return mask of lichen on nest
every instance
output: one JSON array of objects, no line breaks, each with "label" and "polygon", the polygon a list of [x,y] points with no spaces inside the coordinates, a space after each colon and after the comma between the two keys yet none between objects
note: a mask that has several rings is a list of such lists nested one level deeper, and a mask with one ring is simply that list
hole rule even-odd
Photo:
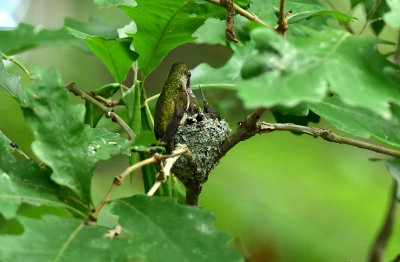
[{"label": "lichen on nest", "polygon": [[208,118],[201,112],[188,117],[185,122],[185,124],[179,127],[173,139],[175,144],[186,144],[192,153],[196,164],[195,166],[189,164],[187,160],[183,157],[179,158],[172,168],[172,172],[185,184],[190,181],[194,180],[200,182],[201,184],[207,181],[209,173],[219,162],[220,146],[226,139],[231,131],[228,124],[225,120],[221,120]]}]

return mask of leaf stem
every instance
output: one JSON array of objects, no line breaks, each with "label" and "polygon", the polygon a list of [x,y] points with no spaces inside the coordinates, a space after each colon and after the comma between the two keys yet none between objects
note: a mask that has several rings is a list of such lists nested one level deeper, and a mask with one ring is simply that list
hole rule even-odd
[{"label": "leaf stem", "polygon": [[21,70],[25,72],[30,79],[32,80],[34,79],[31,75],[30,73],[20,62],[13,58],[8,56],[2,52],[1,51],[2,59],[7,60],[13,63],[18,66]]},{"label": "leaf stem", "polygon": [[113,122],[117,123],[122,127],[129,137],[130,140],[133,140],[136,136],[135,134],[122,118],[117,115],[113,110],[104,105],[89,94],[88,93],[77,88],[75,83],[72,83],[64,87],[67,89],[72,93],[77,96],[79,96],[83,99],[89,102],[98,108],[103,112],[104,112],[106,118],[111,118]]},{"label": "leaf stem", "polygon": [[396,196],[397,194],[397,182],[393,179],[393,183],[390,196],[390,202],[389,206],[384,223],[377,237],[376,238],[370,253],[369,262],[379,262],[383,261],[382,258],[385,249],[390,236],[391,236],[395,220],[397,205],[398,205]]},{"label": "leaf stem", "polygon": [[[243,16],[252,21],[254,21],[270,29],[273,29],[273,27],[265,23],[256,16],[251,14],[237,5],[238,4],[233,4],[233,9],[234,7],[235,12]],[[206,1],[213,4],[223,7],[224,7],[223,2],[222,4],[220,0],[204,0]]]},{"label": "leaf stem", "polygon": [[368,14],[364,25],[359,34],[361,35],[365,30],[368,25],[369,25],[371,20],[375,14],[380,5],[382,1],[383,0],[376,0],[374,3],[373,7],[370,10]]}]

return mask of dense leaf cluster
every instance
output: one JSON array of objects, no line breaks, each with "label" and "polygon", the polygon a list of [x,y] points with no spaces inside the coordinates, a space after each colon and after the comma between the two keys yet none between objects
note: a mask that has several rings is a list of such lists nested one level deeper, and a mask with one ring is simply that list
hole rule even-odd
[{"label": "dense leaf cluster", "polygon": [[[113,201],[112,214],[119,217],[118,222],[122,229],[119,235],[111,239],[105,236],[110,229],[87,221],[94,204],[91,198],[91,182],[95,164],[119,154],[129,154],[132,164],[147,157],[143,152],[155,148],[147,145],[155,144],[151,108],[152,99],[146,97],[145,80],[171,50],[183,44],[191,42],[224,45],[233,51],[232,57],[220,68],[214,68],[207,64],[201,64],[192,70],[192,86],[202,85],[212,88],[234,91],[248,110],[266,106],[281,120],[291,116],[305,124],[323,118],[341,130],[355,136],[374,139],[396,149],[400,149],[400,99],[399,54],[389,59],[377,51],[377,44],[392,44],[372,36],[363,36],[349,29],[354,17],[320,5],[313,1],[288,1],[287,10],[293,10],[288,20],[289,28],[286,39],[271,29],[236,15],[235,29],[238,43],[234,44],[225,39],[225,8],[200,0],[92,0],[99,7],[117,7],[132,19],[130,24],[120,29],[95,19],[85,23],[69,19],[65,20],[64,27],[58,30],[49,30],[22,23],[13,29],[0,31],[0,49],[4,58],[43,45],[71,46],[93,52],[108,68],[116,82],[91,91],[93,95],[108,99],[119,91],[125,112],[124,118],[136,135],[135,141],[129,141],[119,134],[96,127],[103,113],[90,103],[75,105],[70,102],[69,95],[56,69],[34,68],[31,72],[34,81],[22,89],[20,76],[8,72],[0,60],[0,89],[20,102],[26,121],[34,136],[32,147],[36,159],[17,160],[14,151],[28,158],[13,142],[0,131],[0,261],[49,261],[122,261],[130,259],[142,259],[146,261],[242,261],[241,257],[226,246],[230,238],[213,228],[214,216],[207,211],[178,204],[172,197],[178,195],[179,185],[172,185],[169,180],[157,193],[172,198],[134,196]],[[400,26],[400,1],[388,0],[376,9],[373,1],[351,0],[352,6],[363,5],[370,14],[369,20],[383,18],[372,24],[372,31],[377,34],[387,25],[397,30]],[[279,1],[234,1],[267,24],[276,24]],[[155,181],[156,166],[143,167],[143,177],[146,192]],[[25,213],[26,206],[45,207],[37,220]],[[399,182],[399,160],[389,160],[386,165]],[[123,84],[133,66],[135,80],[129,89]],[[142,82],[136,78],[139,70]]]}]

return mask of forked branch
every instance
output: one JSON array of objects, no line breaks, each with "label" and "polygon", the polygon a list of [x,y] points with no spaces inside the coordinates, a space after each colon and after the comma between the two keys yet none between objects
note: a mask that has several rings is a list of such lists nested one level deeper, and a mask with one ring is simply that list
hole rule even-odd
[{"label": "forked branch", "polygon": [[104,114],[106,118],[111,118],[113,122],[115,122],[119,124],[127,134],[130,140],[133,140],[136,136],[132,130],[124,120],[120,117],[110,108],[106,106],[97,100],[88,93],[79,89],[74,82],[64,87],[67,89],[72,93],[77,96],[79,96],[83,99],[89,102],[101,110]]},{"label": "forked branch", "polygon": [[[110,198],[113,193],[124,181],[128,177],[130,173],[146,165],[156,163],[160,163],[164,160],[166,160],[166,163],[164,163],[164,167],[168,165],[169,170],[163,170],[168,172],[169,176],[169,171],[172,167],[173,163],[182,155],[186,154],[190,152],[186,146],[187,145],[180,145],[171,155],[161,155],[156,153],[151,157],[128,167],[124,172],[114,178],[113,182],[105,195],[92,211],[89,217],[90,221],[96,221],[99,213],[103,206],[110,201]],[[164,180],[159,179],[156,183],[157,185],[160,180],[161,184],[166,181],[166,177]],[[159,185],[155,189],[153,193],[158,189]],[[146,195],[150,195],[149,193]]]}]

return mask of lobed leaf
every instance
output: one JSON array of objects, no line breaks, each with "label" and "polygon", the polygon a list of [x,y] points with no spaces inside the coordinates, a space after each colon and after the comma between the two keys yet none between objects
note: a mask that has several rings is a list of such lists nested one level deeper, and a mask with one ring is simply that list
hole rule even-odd
[{"label": "lobed leaf", "polygon": [[43,205],[64,208],[77,216],[84,217],[89,213],[89,206],[79,200],[74,193],[66,188],[62,188],[50,179],[51,170],[39,167],[34,161],[30,160],[20,161],[16,161],[8,150],[8,145],[0,139],[0,211],[5,218],[11,218],[15,216],[21,204],[25,203],[33,205]]},{"label": "lobed leaf", "polygon": [[307,28],[303,28],[311,37],[299,37],[290,43],[269,30],[259,28],[250,33],[259,53],[254,56],[247,58],[251,63],[254,57],[263,57],[265,62],[260,65],[261,69],[259,73],[253,77],[241,82],[238,93],[247,108],[254,108],[260,106],[267,106],[282,105],[290,107],[303,101],[314,102],[322,101],[329,90],[339,95],[346,103],[366,108],[387,118],[392,114],[388,106],[389,102],[400,103],[400,91],[384,71],[388,68],[396,68],[393,64],[389,62],[375,50],[374,45],[382,41],[375,38],[356,36],[344,32],[326,28],[320,32]]},{"label": "lobed leaf", "polygon": [[134,258],[136,256],[126,257],[125,252],[134,253],[138,253],[136,246],[127,246],[125,241],[117,239],[110,239],[106,237],[107,228],[88,223],[81,220],[64,218],[53,216],[44,216],[42,220],[20,217],[18,217],[25,229],[23,235],[4,235],[0,236],[0,261],[27,261],[27,257],[32,262],[52,261],[69,262],[82,261],[95,262],[126,261],[127,258]]},{"label": "lobed leaf", "polygon": [[143,0],[137,0],[137,6],[119,6],[123,11],[133,19],[137,26],[137,32],[133,40],[134,48],[140,55],[138,60],[143,78],[146,78],[159,64],[164,57],[174,48],[195,39],[192,35],[195,30],[202,25],[205,20],[210,17],[220,16],[225,13],[223,9],[214,5],[193,0],[155,0],[151,1]]},{"label": "lobed leaf", "polygon": [[243,261],[241,257],[227,246],[229,240],[228,236],[216,230],[212,225],[216,217],[208,212],[198,208],[177,204],[174,199],[163,197],[148,197],[140,195],[116,200],[112,210],[114,214],[119,216],[119,222],[121,226],[131,234],[130,246],[139,247],[146,261]]},{"label": "lobed leaf", "polygon": [[344,103],[337,97],[331,97],[322,102],[313,104],[308,104],[311,110],[325,119],[337,128],[353,135],[365,138],[370,138],[372,137],[383,143],[396,147],[398,150],[400,147],[400,135],[398,131],[400,128],[400,122],[396,118],[386,119],[370,111],[363,108],[350,106]]}]

